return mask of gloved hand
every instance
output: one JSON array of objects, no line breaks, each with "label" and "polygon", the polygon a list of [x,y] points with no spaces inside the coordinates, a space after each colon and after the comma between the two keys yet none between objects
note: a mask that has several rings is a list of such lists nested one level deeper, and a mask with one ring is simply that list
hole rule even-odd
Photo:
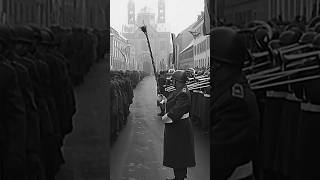
[{"label": "gloved hand", "polygon": [[166,97],[162,95],[162,101],[159,103],[164,104],[168,103],[167,102],[167,98]]},{"label": "gloved hand", "polygon": [[166,115],[168,114],[166,114],[162,117],[162,121],[165,123],[172,123],[173,122],[171,118]]}]

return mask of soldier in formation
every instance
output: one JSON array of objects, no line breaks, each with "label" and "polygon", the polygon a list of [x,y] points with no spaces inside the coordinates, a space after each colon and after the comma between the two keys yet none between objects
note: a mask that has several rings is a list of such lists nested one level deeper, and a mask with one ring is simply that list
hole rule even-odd
[{"label": "soldier in formation", "polygon": [[129,109],[130,106],[133,102],[133,96],[134,98],[133,90],[137,85],[147,74],[143,72],[133,71],[128,71],[124,72],[120,71],[111,71],[110,90],[110,98],[111,104],[110,108],[111,116],[110,114],[111,124],[111,143],[115,141],[119,133],[124,126],[127,122],[127,118],[130,112]]},{"label": "soldier in formation", "polygon": [[213,179],[220,180],[227,180],[237,168],[253,160],[256,153],[256,149],[258,138],[258,133],[259,113],[257,104],[254,93],[250,90],[245,77],[241,71],[244,62],[247,56],[247,51],[243,43],[237,34],[233,29],[224,27],[213,29],[212,33],[214,38],[213,45],[214,53],[212,58],[215,69],[213,72],[213,82],[215,82],[213,97],[213,106],[211,111],[212,123],[212,134],[211,138],[212,150],[212,165]]},{"label": "soldier in formation", "polygon": [[[219,27],[212,30],[213,38],[211,49],[215,52],[212,55],[214,88],[211,109],[211,116],[213,120],[211,124],[212,164],[213,179],[253,179],[249,172],[243,169],[242,173],[236,173],[252,160],[254,178],[259,180],[280,179],[292,179],[296,180],[307,179],[315,179],[320,177],[314,164],[320,162],[319,150],[314,144],[319,133],[319,122],[315,120],[320,117],[319,88],[319,69],[303,71],[304,68],[308,68],[318,65],[319,61],[320,17],[316,17],[308,22],[304,19],[297,18],[294,22],[288,23],[274,21],[264,22],[253,22],[246,25],[246,31],[236,27]],[[245,39],[238,34],[249,31],[253,33]],[[251,55],[247,55],[247,48],[251,51]],[[242,40],[248,40],[244,45]],[[284,74],[289,71],[294,73]]]},{"label": "soldier in formation", "polygon": [[[73,86],[79,84],[79,80],[87,73],[92,63],[103,57],[106,50],[106,44],[102,43],[102,37],[104,37],[102,32],[85,31],[82,29],[76,29],[70,30],[59,27],[45,28],[30,24],[24,26],[20,25],[11,27],[6,25],[0,25],[0,110],[1,114],[0,123],[0,164],[0,180],[53,180],[64,160],[61,149],[65,138],[73,129],[72,118],[76,111],[76,103],[74,93]],[[100,42],[97,37],[95,33],[100,35]]]}]

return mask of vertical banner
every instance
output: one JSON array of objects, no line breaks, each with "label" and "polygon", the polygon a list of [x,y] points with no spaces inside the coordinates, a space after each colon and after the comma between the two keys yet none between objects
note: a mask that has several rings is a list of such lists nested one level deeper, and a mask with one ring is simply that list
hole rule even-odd
[{"label": "vertical banner", "polygon": [[176,65],[176,54],[175,39],[175,34],[173,33],[171,33],[172,43],[173,47],[173,51],[172,55],[173,53],[172,60],[172,66],[173,64],[176,69],[175,63]]},{"label": "vertical banner", "polygon": [[[210,12],[209,10],[210,4],[209,0],[205,0],[204,3],[205,3],[204,6],[204,17],[203,30],[203,34],[205,35],[209,35],[210,33],[210,29],[211,21],[209,12]],[[215,9],[211,9],[213,10],[211,11],[214,15],[215,12]],[[212,19],[212,22],[213,20],[215,25],[216,23],[216,19]],[[216,0],[213,0],[215,1],[210,3],[216,4],[215,3]],[[213,15],[212,17],[214,17]]]}]

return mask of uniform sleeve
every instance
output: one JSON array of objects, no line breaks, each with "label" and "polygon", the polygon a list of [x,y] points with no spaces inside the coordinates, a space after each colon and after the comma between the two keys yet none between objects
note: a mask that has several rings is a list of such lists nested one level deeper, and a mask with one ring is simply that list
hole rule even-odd
[{"label": "uniform sleeve", "polygon": [[11,76],[10,80],[7,85],[7,89],[5,97],[7,99],[6,104],[4,111],[7,115],[6,123],[7,127],[7,135],[8,139],[6,148],[7,148],[9,154],[6,158],[9,167],[22,167],[22,161],[24,157],[25,140],[26,126],[26,113],[22,94],[18,84],[16,76]]},{"label": "uniform sleeve", "polygon": [[241,98],[229,97],[222,105],[215,109],[215,115],[213,121],[213,126],[212,137],[214,142],[218,144],[224,144],[235,143],[240,141],[244,141],[250,133],[250,123],[248,119],[249,118],[248,107],[245,101]]},{"label": "uniform sleeve", "polygon": [[191,103],[191,101],[188,95],[189,94],[183,93],[179,93],[176,98],[176,102],[173,106],[169,111],[168,113],[168,117],[172,119],[172,120],[176,120],[181,118],[182,116],[190,111]]}]

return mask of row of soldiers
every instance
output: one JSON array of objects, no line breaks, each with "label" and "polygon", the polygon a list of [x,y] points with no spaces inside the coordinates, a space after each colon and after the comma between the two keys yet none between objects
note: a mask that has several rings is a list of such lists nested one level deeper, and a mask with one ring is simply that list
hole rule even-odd
[{"label": "row of soldiers", "polygon": [[106,33],[102,31],[83,29],[79,28],[65,29],[57,26],[49,28],[39,27],[33,24],[12,26],[6,25],[0,25],[0,122],[0,180],[53,180],[58,171],[60,166],[64,163],[64,158],[61,150],[66,135],[72,132],[73,128],[72,118],[76,111],[76,104],[74,92],[74,85],[80,84],[84,75],[88,72],[91,65],[96,61],[104,57],[107,48]]},{"label": "row of soldiers", "polygon": [[75,27],[71,28],[63,28],[59,26],[54,26],[50,28],[54,31],[55,41],[60,44],[59,50],[66,58],[70,60],[70,66],[71,76],[73,83],[77,85],[83,82],[83,78],[86,73],[88,73],[90,68],[93,63],[105,58],[106,53],[108,45],[108,32],[104,30],[100,30],[88,28]]},{"label": "row of soldiers", "polygon": [[[232,27],[217,27],[212,30],[213,37],[211,49],[215,52],[211,56],[215,70],[213,74],[213,81],[215,85],[213,93],[213,106],[211,110],[212,119],[211,123],[212,165],[214,180],[234,179],[285,180],[320,179],[316,164],[320,161],[319,149],[317,145],[320,124],[317,120],[320,116],[319,85],[319,69],[304,71],[300,69],[309,68],[319,64],[320,34],[320,16],[311,20],[307,24],[297,21],[284,25],[271,25],[265,22],[257,21],[247,24],[245,30]],[[254,179],[250,171],[245,171],[253,164]],[[244,34],[249,35],[246,40],[242,38]],[[310,76],[317,76],[310,81]],[[287,73],[295,71],[300,73]]]},{"label": "row of soldiers", "polygon": [[111,71],[110,90],[110,101],[112,105],[110,108],[111,116],[110,114],[111,124],[111,144],[115,141],[119,133],[124,126],[127,122],[127,118],[130,112],[129,109],[130,106],[133,102],[133,96],[134,98],[133,90],[137,85],[147,74],[143,72],[133,71],[128,71],[124,72],[120,71]]}]

